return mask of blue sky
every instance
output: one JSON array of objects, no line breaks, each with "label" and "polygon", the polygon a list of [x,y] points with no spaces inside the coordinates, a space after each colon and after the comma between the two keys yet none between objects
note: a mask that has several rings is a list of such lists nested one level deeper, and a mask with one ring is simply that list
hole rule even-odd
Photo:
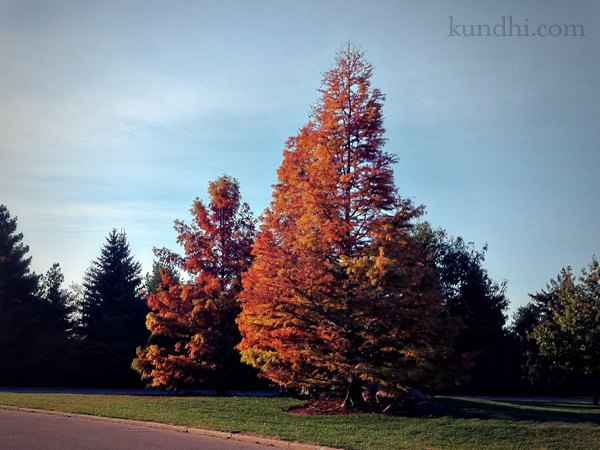
[{"label": "blue sky", "polygon": [[[386,151],[399,155],[400,162],[393,167],[400,194],[426,206],[426,220],[481,247],[489,243],[485,265],[494,281],[507,280],[511,313],[566,266],[585,267],[600,250],[599,170],[600,166],[600,4],[596,1],[350,1],[48,1],[0,0],[0,203],[7,206],[33,256],[32,269],[42,274],[55,262],[60,263],[68,284],[80,281],[112,228],[126,230],[135,257],[150,271],[154,246],[176,249],[173,220],[190,220],[189,209],[195,196],[206,200],[208,183],[225,172],[239,179],[243,196],[257,217],[269,203],[286,139],[307,122],[310,106],[316,102],[322,74],[332,66],[335,52],[347,39],[361,45],[374,69],[373,85],[385,93]],[[531,36],[456,36],[463,30],[450,25],[487,25],[501,35],[502,16]],[[565,25],[581,25],[586,36],[565,36]]]}]

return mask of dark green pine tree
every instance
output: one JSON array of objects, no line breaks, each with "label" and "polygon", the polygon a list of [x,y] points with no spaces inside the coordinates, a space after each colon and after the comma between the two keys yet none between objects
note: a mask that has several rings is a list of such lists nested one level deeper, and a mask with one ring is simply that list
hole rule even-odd
[{"label": "dark green pine tree", "polygon": [[44,276],[40,277],[40,281],[38,295],[41,299],[46,301],[49,306],[52,313],[52,325],[62,333],[69,336],[73,324],[71,320],[74,312],[74,307],[71,295],[67,289],[62,288],[64,278],[59,263],[54,263]]},{"label": "dark green pine tree", "polygon": [[55,328],[53,309],[50,304],[38,295],[40,277],[30,271],[31,257],[25,257],[30,248],[22,243],[23,234],[16,234],[17,218],[11,219],[7,207],[0,204],[0,384],[45,385],[56,383],[60,377],[57,368],[66,351],[66,336]]},{"label": "dark green pine tree", "polygon": [[140,263],[135,261],[131,253],[125,232],[112,229],[98,259],[93,262],[86,272],[83,283],[83,296],[77,333],[78,337],[77,363],[80,383],[100,387],[123,387],[137,385],[139,381],[138,377],[130,368],[131,361],[135,356],[136,347],[145,342],[149,336],[144,323],[148,310],[141,293],[143,283]]}]

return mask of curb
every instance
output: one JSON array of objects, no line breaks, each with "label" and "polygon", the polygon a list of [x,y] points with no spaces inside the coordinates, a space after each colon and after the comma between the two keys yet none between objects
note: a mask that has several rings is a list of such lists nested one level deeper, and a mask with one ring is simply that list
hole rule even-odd
[{"label": "curb", "polygon": [[178,432],[187,433],[224,439],[229,439],[238,441],[294,450],[342,450],[342,449],[325,446],[284,441],[277,439],[239,433],[225,432],[195,427],[176,425],[171,425],[157,422],[143,421],[128,419],[112,418],[108,417],[57,411],[44,410],[5,405],[0,405],[0,410],[19,411],[19,412],[43,414],[89,420],[118,423],[135,426],[160,429]]}]

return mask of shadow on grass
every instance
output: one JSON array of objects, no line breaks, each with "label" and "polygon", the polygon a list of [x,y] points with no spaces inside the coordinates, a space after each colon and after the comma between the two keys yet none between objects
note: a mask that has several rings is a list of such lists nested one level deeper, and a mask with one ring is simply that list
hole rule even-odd
[{"label": "shadow on grass", "polygon": [[549,422],[562,422],[572,424],[590,423],[600,425],[600,407],[589,404],[561,402],[496,401],[446,397],[435,399],[450,408],[452,416],[463,418],[470,418],[484,420],[502,420],[536,422],[544,423]]}]

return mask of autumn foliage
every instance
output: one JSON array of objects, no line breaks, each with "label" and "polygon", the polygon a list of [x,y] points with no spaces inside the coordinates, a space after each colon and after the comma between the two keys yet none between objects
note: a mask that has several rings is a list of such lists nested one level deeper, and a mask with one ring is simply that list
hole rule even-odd
[{"label": "autumn foliage", "polygon": [[382,150],[385,143],[382,112],[384,96],[370,85],[372,69],[361,52],[349,45],[338,53],[335,67],[325,74],[320,91],[321,97],[314,108],[309,122],[287,143],[270,207],[265,211],[254,249],[255,263],[244,277],[244,290],[240,296],[242,311],[237,321],[243,338],[238,347],[244,361],[260,369],[263,375],[283,386],[346,389],[348,402],[358,400],[362,381],[378,382],[391,389],[419,388],[429,390],[441,386],[446,374],[441,363],[451,354],[451,340],[456,328],[438,318],[444,304],[435,272],[425,265],[422,249],[409,235],[413,219],[421,214],[421,209],[400,198],[394,185],[392,165],[397,159]]},{"label": "autumn foliage", "polygon": [[235,347],[241,338],[235,321],[240,309],[237,299],[242,288],[241,275],[250,265],[252,260],[251,251],[255,235],[254,220],[247,204],[242,204],[237,180],[225,175],[210,183],[208,192],[212,201],[207,205],[196,198],[192,209],[193,225],[187,225],[180,221],[175,221],[175,228],[178,233],[177,242],[185,248],[183,256],[166,249],[155,250],[163,264],[178,267],[183,274],[182,281],[177,281],[169,270],[161,269],[162,281],[157,293],[145,295],[152,311],[147,318],[147,327],[153,333],[148,345],[137,350],[138,357],[132,365],[151,386],[173,389],[207,383],[222,391],[233,381],[247,372]]}]

